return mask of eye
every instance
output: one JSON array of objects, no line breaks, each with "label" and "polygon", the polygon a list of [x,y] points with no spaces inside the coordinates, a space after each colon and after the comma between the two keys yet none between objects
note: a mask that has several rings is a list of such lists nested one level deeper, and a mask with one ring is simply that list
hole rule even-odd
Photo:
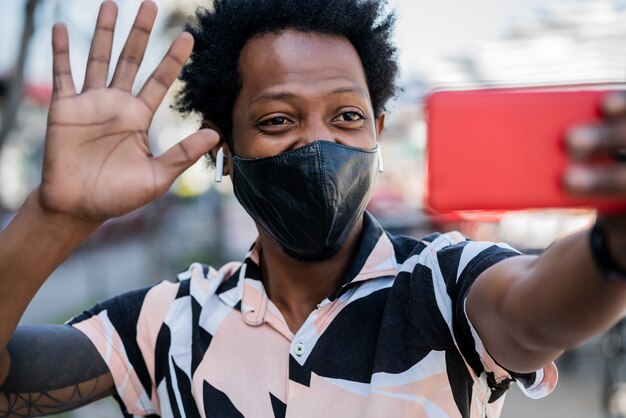
[{"label": "eye", "polygon": [[288,122],[287,118],[280,116],[276,116],[269,119],[264,120],[259,122],[259,125],[264,126],[278,126],[283,125]]},{"label": "eye", "polygon": [[334,121],[343,122],[353,122],[365,119],[364,115],[359,112],[355,111],[346,111],[337,116],[334,120]]},{"label": "eye", "polygon": [[290,129],[294,126],[294,122],[285,116],[279,115],[274,115],[260,120],[255,124],[257,128],[261,131],[268,133],[281,133],[286,131]]}]

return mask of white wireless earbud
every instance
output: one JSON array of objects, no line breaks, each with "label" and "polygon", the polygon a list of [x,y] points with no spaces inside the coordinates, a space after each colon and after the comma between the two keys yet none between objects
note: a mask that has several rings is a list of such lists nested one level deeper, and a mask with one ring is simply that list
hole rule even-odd
[{"label": "white wireless earbud", "polygon": [[222,180],[224,161],[224,154],[223,147],[220,147],[216,155],[215,170],[215,182],[219,184]]},{"label": "white wireless earbud", "polygon": [[380,145],[378,145],[378,151],[377,149],[378,157],[378,169],[379,173],[383,172],[384,171],[382,154]]}]

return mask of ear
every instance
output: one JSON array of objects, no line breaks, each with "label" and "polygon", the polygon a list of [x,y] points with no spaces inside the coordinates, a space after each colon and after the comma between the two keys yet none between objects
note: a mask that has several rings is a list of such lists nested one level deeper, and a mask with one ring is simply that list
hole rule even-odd
[{"label": "ear", "polygon": [[209,155],[212,162],[216,163],[217,154],[220,148],[223,147],[224,156],[225,160],[223,166],[223,176],[229,175],[230,171],[230,162],[232,158],[232,153],[231,153],[228,145],[225,141],[223,136],[221,132],[213,122],[207,120],[203,120],[201,125],[201,129],[205,129],[207,128],[212,129],[218,132],[220,136],[220,139],[216,146],[215,146],[209,151]]},{"label": "ear", "polygon": [[385,119],[385,114],[383,111],[375,120],[375,126],[377,135],[377,139],[380,140],[380,137],[384,129]]},{"label": "ear", "polygon": [[228,176],[232,170],[233,159],[232,158],[233,155],[228,144],[224,141],[222,139],[216,148],[215,153],[220,145],[223,149],[224,162],[223,167],[223,176]]}]

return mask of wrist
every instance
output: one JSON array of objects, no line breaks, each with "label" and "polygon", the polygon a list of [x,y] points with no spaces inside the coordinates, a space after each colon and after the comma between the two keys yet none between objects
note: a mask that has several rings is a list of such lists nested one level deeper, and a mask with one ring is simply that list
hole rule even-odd
[{"label": "wrist", "polygon": [[626,238],[625,234],[626,219],[622,217],[613,217],[599,216],[595,224],[590,232],[590,243],[594,262],[597,266],[607,278],[617,280],[626,283],[626,260],[624,256],[626,253]]},{"label": "wrist", "polygon": [[39,189],[35,189],[27,198],[19,212],[24,213],[37,223],[55,238],[60,240],[75,239],[83,240],[94,232],[103,222],[87,220],[79,217],[58,212],[47,208],[42,202]]}]

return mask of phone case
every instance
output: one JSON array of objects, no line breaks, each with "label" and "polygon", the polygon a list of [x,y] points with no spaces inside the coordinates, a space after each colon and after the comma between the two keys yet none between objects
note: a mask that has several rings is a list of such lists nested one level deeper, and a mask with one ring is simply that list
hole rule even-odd
[{"label": "phone case", "polygon": [[481,210],[492,211],[517,210],[536,208],[596,208],[607,211],[626,209],[626,201],[611,199],[577,199],[566,195],[561,185],[563,171],[571,163],[565,151],[564,134],[574,125],[598,122],[601,117],[600,105],[603,97],[609,90],[595,87],[579,87],[555,89],[501,89],[462,91],[442,91],[431,94],[426,101],[428,131],[427,154],[427,183],[425,201],[426,208],[432,212],[471,211]]}]

